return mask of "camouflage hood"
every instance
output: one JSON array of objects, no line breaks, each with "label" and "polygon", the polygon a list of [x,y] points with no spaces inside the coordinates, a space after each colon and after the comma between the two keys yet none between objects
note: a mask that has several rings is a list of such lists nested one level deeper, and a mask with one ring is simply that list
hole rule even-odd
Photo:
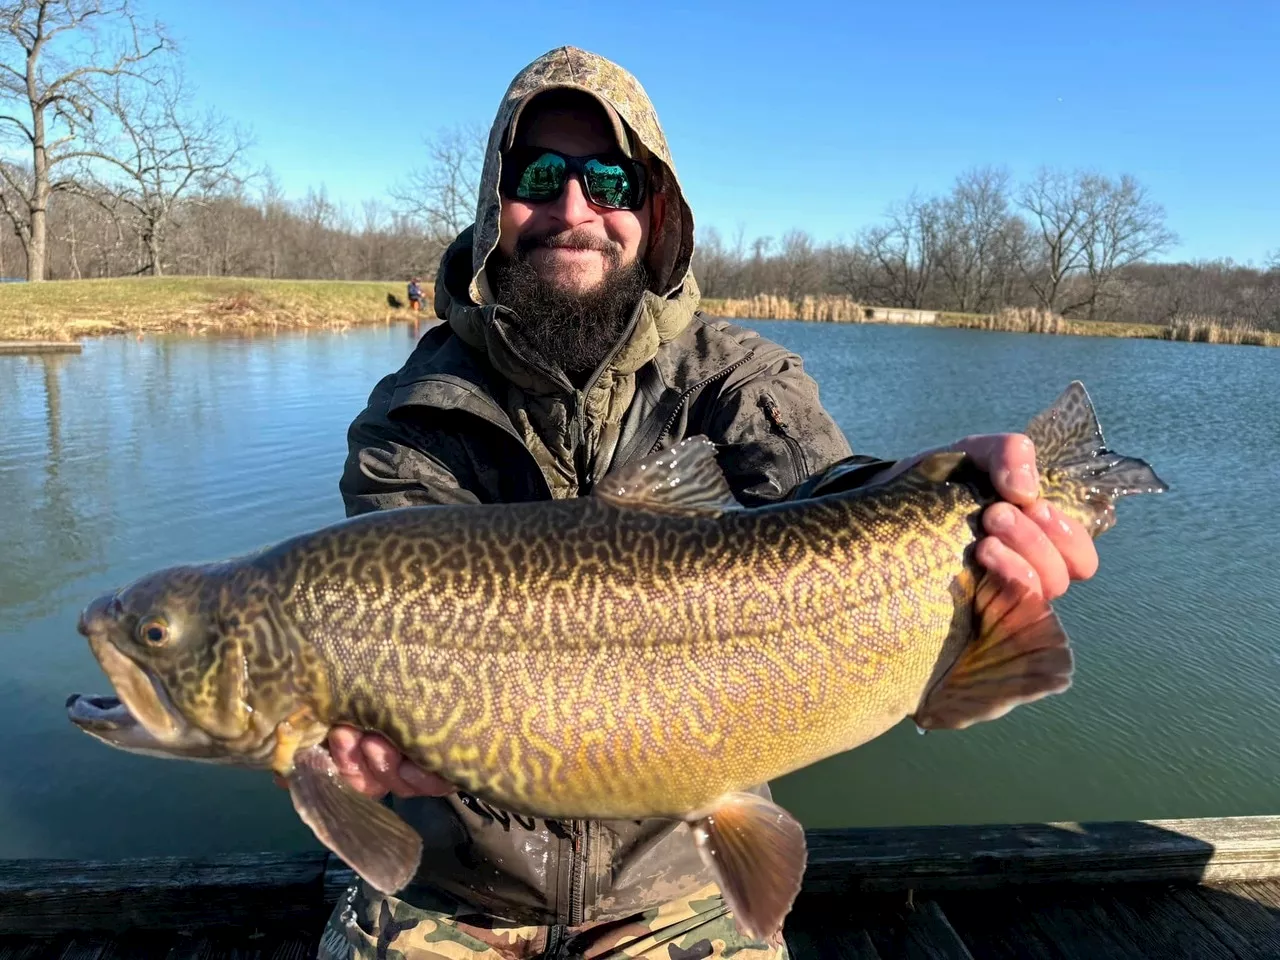
[{"label": "camouflage hood", "polygon": [[[620,422],[635,395],[635,374],[663,345],[679,336],[693,319],[701,296],[690,268],[694,232],[693,215],[681,191],[663,132],[649,98],[632,75],[606,59],[572,47],[560,47],[538,58],[518,74],[504,95],[491,130],[481,178],[475,223],[460,235],[441,260],[435,287],[435,311],[466,344],[485,353],[493,367],[511,386],[499,401],[544,470],[556,496],[576,495],[583,467],[596,476],[613,454]],[[570,88],[594,95],[607,109],[623,148],[652,169],[657,167],[666,199],[664,221],[653,226],[646,262],[651,279],[623,341],[571,410],[565,399],[575,392],[564,374],[549,370],[521,352],[513,338],[510,314],[505,307],[496,305],[486,275],[486,264],[499,239],[501,155],[523,106],[533,95],[557,88]]]},{"label": "camouflage hood", "polygon": [[655,225],[647,260],[653,292],[664,298],[678,292],[688,276],[693,250],[694,226],[692,213],[683,195],[664,134],[650,99],[634,76],[620,66],[600,56],[572,47],[559,47],[537,58],[516,75],[503,97],[489,135],[478,195],[472,256],[473,274],[469,292],[474,303],[493,303],[485,272],[486,262],[497,245],[499,236],[501,153],[508,144],[513,122],[532,96],[554,89],[576,89],[597,98],[610,114],[621,145],[626,152],[649,167],[660,167],[667,201],[664,223]]}]

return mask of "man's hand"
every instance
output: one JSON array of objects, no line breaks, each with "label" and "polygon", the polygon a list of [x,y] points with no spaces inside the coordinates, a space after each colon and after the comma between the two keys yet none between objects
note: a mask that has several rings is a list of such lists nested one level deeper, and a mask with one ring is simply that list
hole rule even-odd
[{"label": "man's hand", "polygon": [[[975,559],[985,568],[1005,580],[1021,582],[1051,601],[1064,594],[1071,580],[1087,580],[1097,572],[1098,556],[1093,541],[1085,528],[1040,497],[1033,442],[1023,434],[971,435],[943,449],[966,453],[990,476],[997,493],[1006,501],[990,505],[983,514],[983,525],[988,535],[976,544]],[[900,461],[876,479],[877,483],[902,473],[937,449]]]},{"label": "man's hand", "polygon": [[443,796],[457,791],[456,787],[437,775],[426,771],[406,760],[388,740],[378,734],[365,732],[349,726],[335,726],[329,733],[328,746],[340,774],[357,790],[375,799],[380,799],[389,792],[399,797],[428,796]]}]

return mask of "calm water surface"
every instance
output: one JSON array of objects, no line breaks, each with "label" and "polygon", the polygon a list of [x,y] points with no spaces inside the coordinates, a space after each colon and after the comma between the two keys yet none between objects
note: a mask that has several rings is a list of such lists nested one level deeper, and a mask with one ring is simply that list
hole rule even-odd
[{"label": "calm water surface", "polygon": [[[1077,679],[1071,691],[964,732],[918,736],[908,722],[856,751],[816,765],[775,785],[779,799],[812,826],[1280,813],[1280,576],[1280,349],[880,327],[757,322],[759,330],[800,352],[855,450],[896,457],[970,433],[1018,429],[1075,377],[1088,385],[1112,448],[1151,459],[1173,492],[1121,502],[1119,525],[1099,542],[1103,569],[1093,582],[1075,586],[1057,606],[1077,651]],[[345,430],[377,379],[398,366],[413,344],[402,327],[328,335],[302,334],[249,340],[115,339],[88,342],[82,356],[0,359],[0,724],[0,857],[184,854],[316,846],[265,774],[131,756],[95,743],[67,723],[62,703],[71,691],[107,691],[106,681],[73,626],[85,601],[163,564],[235,555],[343,516],[336,485],[345,451]]]}]

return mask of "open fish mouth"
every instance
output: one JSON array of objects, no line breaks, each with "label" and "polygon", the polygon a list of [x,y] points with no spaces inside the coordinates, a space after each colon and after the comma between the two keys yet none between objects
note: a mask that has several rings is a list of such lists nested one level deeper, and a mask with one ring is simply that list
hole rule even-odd
[{"label": "open fish mouth", "polygon": [[72,694],[65,703],[69,719],[78,726],[88,732],[105,734],[130,731],[140,726],[127,707],[118,697],[80,694]]},{"label": "open fish mouth", "polygon": [[110,695],[71,694],[65,704],[69,720],[84,732],[106,744],[128,752],[156,757],[228,763],[236,762],[221,745],[197,729],[189,726],[163,740],[153,736],[118,697]]}]

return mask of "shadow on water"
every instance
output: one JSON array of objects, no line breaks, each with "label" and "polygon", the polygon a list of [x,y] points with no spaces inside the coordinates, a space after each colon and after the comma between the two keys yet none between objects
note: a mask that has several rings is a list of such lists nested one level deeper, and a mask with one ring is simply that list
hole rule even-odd
[{"label": "shadow on water", "polygon": [[1038,824],[810,832],[811,860],[805,887],[786,925],[786,937],[795,959],[860,957],[893,960],[910,957],[999,958],[1280,958],[1280,882],[1204,880],[1212,863],[1231,863],[1232,848],[1257,847],[1236,873],[1280,871],[1280,823],[1214,820],[1194,837],[1150,822],[1086,823],[1068,826]]}]

